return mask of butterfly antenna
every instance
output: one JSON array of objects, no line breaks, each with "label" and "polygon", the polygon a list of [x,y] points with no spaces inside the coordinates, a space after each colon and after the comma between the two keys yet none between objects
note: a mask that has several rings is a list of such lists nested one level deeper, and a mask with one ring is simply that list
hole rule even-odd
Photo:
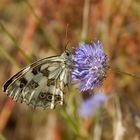
[{"label": "butterfly antenna", "polygon": [[66,46],[65,44],[65,50],[66,50],[69,43],[68,39],[67,41],[68,35],[68,31],[69,25],[68,23],[66,27],[65,38],[65,42]]}]

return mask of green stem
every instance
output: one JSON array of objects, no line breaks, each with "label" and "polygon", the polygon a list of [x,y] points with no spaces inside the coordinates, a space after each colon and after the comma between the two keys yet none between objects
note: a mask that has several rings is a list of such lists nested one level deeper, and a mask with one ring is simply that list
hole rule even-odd
[{"label": "green stem", "polygon": [[79,134],[78,128],[76,124],[72,119],[66,112],[67,111],[62,111],[61,114],[67,122],[70,127],[76,135],[80,135]]}]

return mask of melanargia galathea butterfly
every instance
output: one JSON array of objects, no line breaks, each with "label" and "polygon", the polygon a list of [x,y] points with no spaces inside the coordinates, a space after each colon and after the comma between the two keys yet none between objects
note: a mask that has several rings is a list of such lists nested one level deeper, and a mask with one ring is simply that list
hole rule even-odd
[{"label": "melanargia galathea butterfly", "polygon": [[38,107],[49,108],[53,109],[57,104],[63,105],[63,98],[64,88],[70,83],[71,71],[70,66],[71,68],[72,62],[72,57],[71,53],[67,50],[66,50],[59,56],[57,56],[45,58],[35,62],[28,66],[27,66],[20,71],[12,77],[5,83],[3,87],[3,91],[10,97],[14,100],[17,101],[24,102],[29,105],[31,104],[34,108]]}]

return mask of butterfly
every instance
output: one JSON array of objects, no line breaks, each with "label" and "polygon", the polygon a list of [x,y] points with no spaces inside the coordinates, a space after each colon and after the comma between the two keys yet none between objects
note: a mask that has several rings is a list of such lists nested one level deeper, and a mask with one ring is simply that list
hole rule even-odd
[{"label": "butterfly", "polygon": [[14,100],[17,101],[24,102],[28,105],[32,105],[34,107],[32,108],[41,107],[45,109],[48,108],[52,109],[57,105],[63,105],[63,100],[64,88],[70,84],[71,80],[71,70],[70,68],[72,64],[72,55],[70,51],[66,50],[61,54],[62,55],[56,56],[48,57],[37,61],[27,66],[13,76],[5,83],[3,87],[3,91],[10,97]]}]

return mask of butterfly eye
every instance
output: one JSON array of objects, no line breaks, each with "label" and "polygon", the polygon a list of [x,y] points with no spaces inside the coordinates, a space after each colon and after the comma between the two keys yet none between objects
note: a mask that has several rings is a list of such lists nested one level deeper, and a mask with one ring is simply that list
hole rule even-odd
[{"label": "butterfly eye", "polygon": [[69,55],[71,54],[67,51],[65,52],[68,57]]},{"label": "butterfly eye", "polygon": [[67,56],[71,55],[67,52],[67,54],[66,52]]}]

